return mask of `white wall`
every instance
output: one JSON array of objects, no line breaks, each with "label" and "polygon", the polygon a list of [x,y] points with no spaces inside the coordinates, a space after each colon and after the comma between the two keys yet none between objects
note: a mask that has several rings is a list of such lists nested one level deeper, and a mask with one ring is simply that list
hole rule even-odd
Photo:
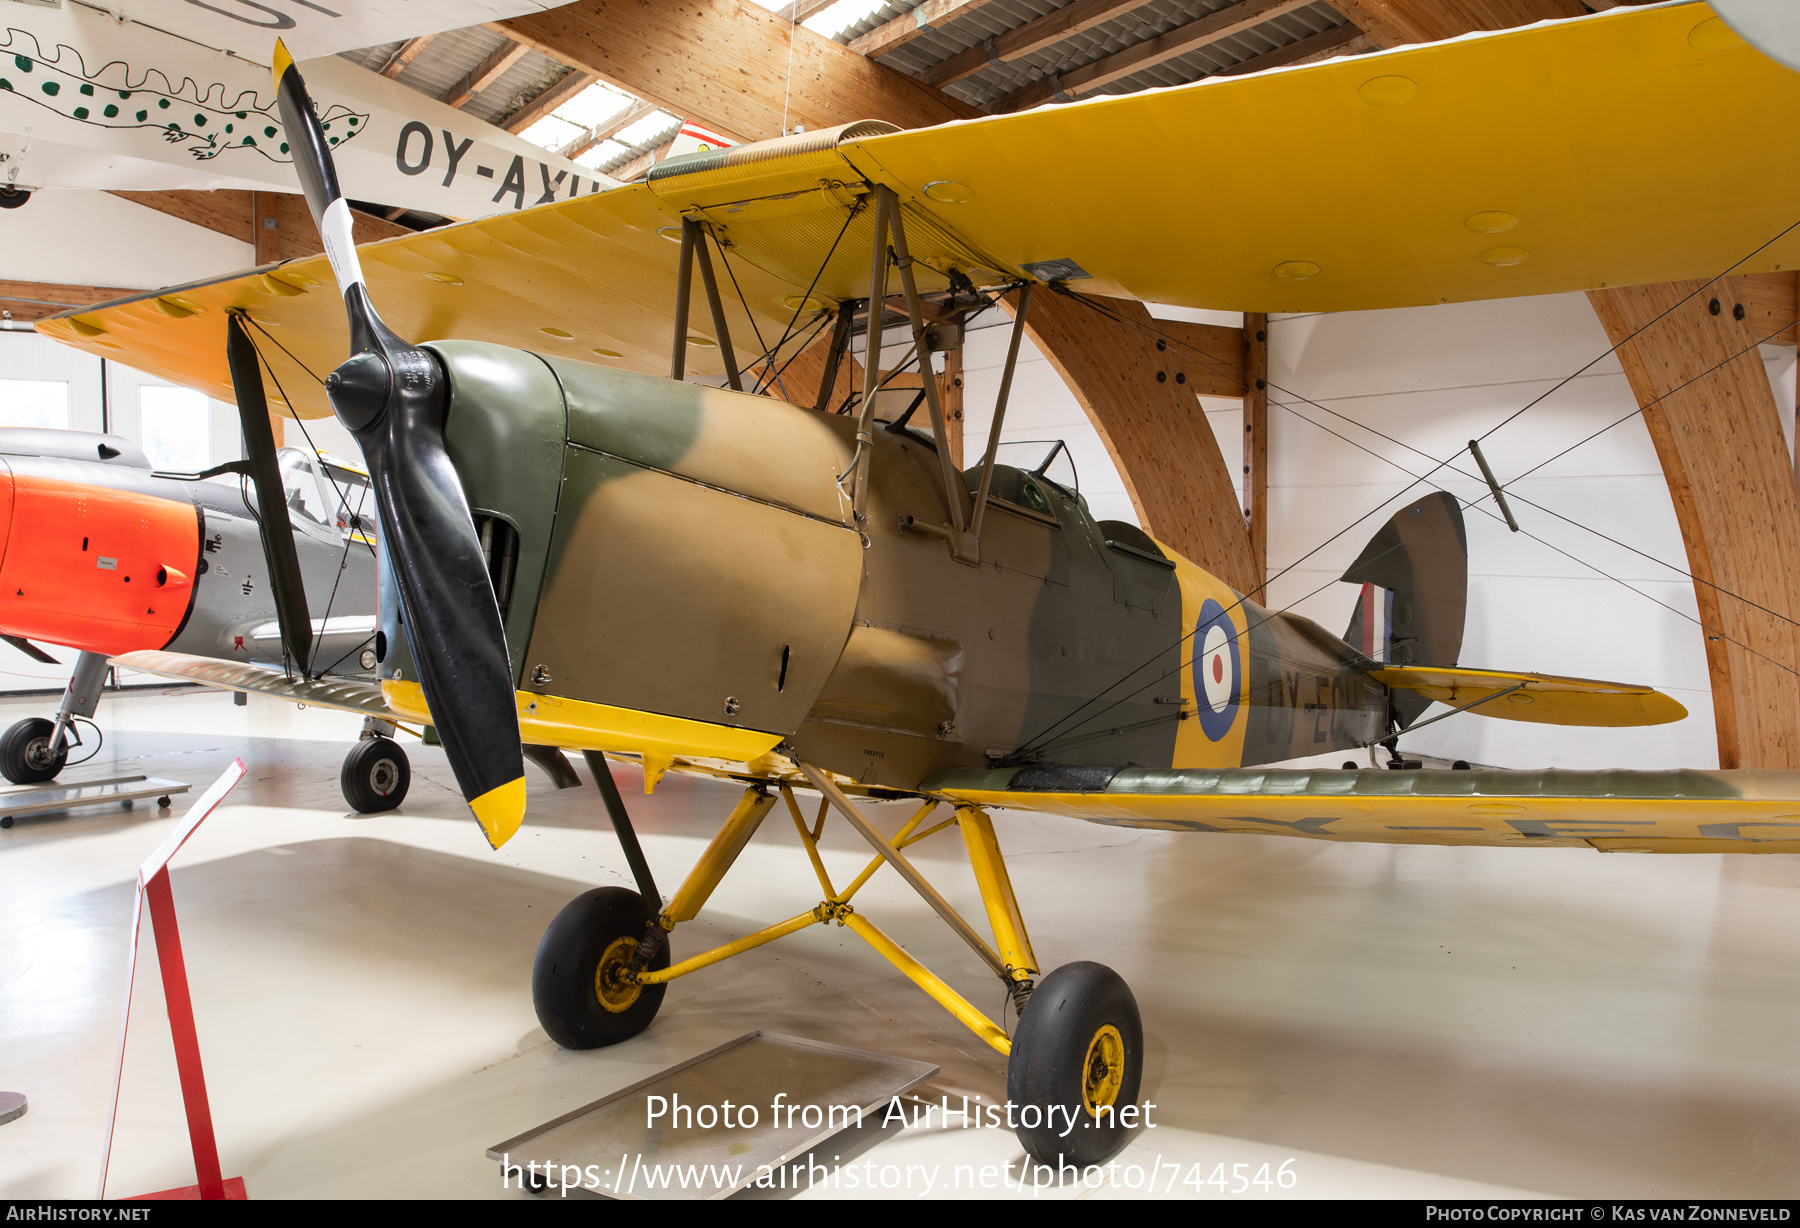
[{"label": "white wall", "polygon": [[142,289],[179,285],[254,266],[254,246],[108,193],[50,190],[37,193],[18,209],[0,210],[0,280],[10,280]]},{"label": "white wall", "polygon": [[[1676,696],[1692,714],[1681,723],[1638,730],[1571,729],[1459,716],[1404,740],[1409,750],[1503,766],[1653,767],[1717,765],[1710,694],[1692,587],[1666,483],[1630,389],[1585,296],[1566,295],[1419,309],[1281,318],[1270,323],[1271,367],[1271,597],[1338,631],[1347,624],[1356,590],[1334,581],[1386,518],[1430,485],[1414,486],[1394,463],[1420,475],[1434,464],[1374,431],[1456,465],[1433,479],[1465,502],[1470,554],[1470,601],[1462,664],[1644,682]],[[1545,399],[1481,445],[1503,484],[1604,427],[1606,433],[1517,483],[1513,505],[1523,533],[1509,533],[1466,451],[1467,443],[1545,393]],[[1792,417],[1791,376],[1775,373]]]}]

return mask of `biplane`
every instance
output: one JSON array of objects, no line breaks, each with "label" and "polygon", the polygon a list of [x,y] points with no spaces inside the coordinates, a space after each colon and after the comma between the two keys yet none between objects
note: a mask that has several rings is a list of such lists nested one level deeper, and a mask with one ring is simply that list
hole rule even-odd
[{"label": "biplane", "polygon": [[[1141,1078],[1142,1029],[1129,987],[1097,962],[1047,967],[1034,952],[988,809],[1014,806],[1107,824],[1327,840],[1671,852],[1800,852],[1800,777],[1756,770],[1627,772],[1263,768],[1298,755],[1390,745],[1435,699],[1479,717],[1630,728],[1681,716],[1679,704],[1642,686],[1469,668],[1460,662],[1467,551],[1456,500],[1433,492],[1394,513],[1346,576],[1366,588],[1346,636],[1265,606],[1131,525],[1095,520],[1075,489],[995,457],[1021,331],[1036,296],[1100,294],[1236,310],[1351,310],[1667,281],[1800,260],[1787,203],[1800,198],[1796,135],[1740,122],[1800,104],[1800,78],[1742,43],[1701,4],[1671,3],[1255,75],[913,131],[863,122],[664,161],[644,183],[355,249],[326,143],[295,64],[275,55],[282,117],[327,254],[63,315],[44,331],[264,413],[261,379],[232,379],[227,344],[253,326],[283,338],[268,360],[300,415],[334,413],[360,440],[379,507],[381,591],[375,684],[355,685],[153,651],[120,657],[135,669],[435,724],[472,814],[496,847],[523,822],[522,741],[585,753],[638,886],[587,891],[548,926],[533,971],[533,1001],[547,1034],[573,1049],[617,1043],[649,1026],[671,981],[814,924],[848,927],[1007,1060],[1009,1099],[1040,1111],[1018,1134],[1032,1156],[1091,1162],[1121,1147]],[[725,946],[674,961],[669,946],[776,806],[792,820],[818,882],[818,904]],[[743,795],[670,901],[662,901],[604,756],[637,759],[648,789],[671,768],[740,782]],[[904,877],[1006,987],[1019,1018],[1010,1035],[857,910],[856,891],[884,865]],[[933,375],[967,313],[1004,298],[1015,314],[1007,372],[981,462],[957,469]],[[987,916],[985,936],[935,889],[904,850],[952,826],[964,843]],[[848,885],[830,879],[816,845],[831,815],[867,839],[874,860]],[[884,413],[880,371],[890,326],[910,348],[922,398]],[[864,812],[868,800],[912,799],[917,813],[890,834]],[[1518,223],[1502,244],[1464,219],[1501,209]],[[1747,166],[1766,190],[1745,200],[1716,191]],[[1084,175],[1050,174],[1071,148],[1083,151]],[[1260,152],[1268,130],[1286,134],[1280,160]],[[801,351],[824,355],[800,389]],[[823,799],[809,822],[796,794]]]}]

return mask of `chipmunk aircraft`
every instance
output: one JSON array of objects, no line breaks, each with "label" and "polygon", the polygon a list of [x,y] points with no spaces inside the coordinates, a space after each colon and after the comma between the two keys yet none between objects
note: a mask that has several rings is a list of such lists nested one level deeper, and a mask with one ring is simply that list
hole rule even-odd
[{"label": "chipmunk aircraft", "polygon": [[[74,649],[78,658],[54,719],[23,718],[0,735],[0,773],[15,784],[41,783],[58,777],[96,710],[112,656],[151,647],[224,660],[280,665],[285,653],[297,654],[312,675],[371,677],[376,605],[373,502],[361,469],[288,447],[277,452],[265,428],[267,474],[248,462],[233,462],[205,475],[157,472],[137,444],[120,436],[60,430],[0,428],[0,495],[6,515],[0,584],[10,595],[0,619],[0,637],[39,662],[58,663],[41,645]],[[345,769],[347,794],[362,786],[379,765],[379,785],[366,809],[390,808],[404,797],[407,766],[399,748],[384,740],[359,743]],[[268,566],[266,529],[284,548],[312,598],[281,587],[286,571]],[[277,613],[288,602],[304,641],[283,640]],[[239,475],[229,485],[197,479],[224,474]],[[262,498],[244,478],[270,481]]]},{"label": "chipmunk aircraft", "polygon": [[[1433,701],[1504,719],[1629,727],[1678,718],[1680,706],[1647,688],[1461,666],[1466,551],[1457,502],[1433,493],[1398,511],[1347,574],[1367,587],[1347,637],[1257,603],[1132,526],[1094,520],[1076,490],[994,459],[1021,322],[982,463],[960,473],[951,462],[930,364],[956,333],[937,323],[1008,292],[1023,319],[1033,294],[1097,292],[1193,306],[1298,311],[1372,308],[1713,276],[1743,258],[1800,261],[1787,210],[1800,195],[1800,133],[1741,123],[1741,115],[1792,113],[1800,79],[1739,42],[1700,4],[1672,4],[907,133],[869,122],[666,161],[638,185],[355,249],[326,144],[294,64],[276,54],[282,113],[327,255],[182,289],[179,319],[147,295],[65,315],[45,331],[262,411],[260,380],[232,380],[225,344],[244,318],[280,327],[289,356],[275,360],[298,413],[335,412],[361,443],[379,506],[383,569],[376,685],[329,682],[156,651],[121,656],[133,668],[435,724],[473,815],[496,847],[523,822],[522,740],[586,752],[639,888],[588,891],[549,925],[533,973],[534,1004],[549,1036],[575,1049],[615,1043],[648,1027],[670,981],[815,923],[849,927],[1008,1060],[1009,1098],[1083,1123],[1069,1135],[1021,1124],[1028,1153],[1091,1162],[1122,1146],[1142,1069],[1142,1026],[1124,981],[1095,962],[1047,969],[1033,951],[987,808],[1018,807],[1116,825],[1334,840],[1656,851],[1800,851],[1800,776],[1765,771],[1280,771],[1256,765],[1390,741]],[[792,917],[720,948],[671,962],[669,932],[693,916],[776,805],[794,821],[823,898]],[[672,767],[735,778],[746,790],[672,900],[663,903],[611,780],[606,753],[641,760],[647,788]],[[1010,1035],[857,910],[855,891],[884,864],[905,878],[1008,988],[1020,1018]],[[981,892],[992,942],[939,895],[903,850],[950,825],[958,828]],[[897,274],[930,426],[877,410],[881,343]],[[829,337],[819,390],[788,388],[786,401],[735,391],[752,361],[775,373],[812,340],[800,321]],[[815,845],[832,811],[870,843],[875,860],[848,886],[829,878]],[[1496,261],[1463,218],[1503,207],[1520,218],[1515,257]],[[881,831],[858,802],[914,798],[919,809],[897,833]],[[865,342],[860,388],[837,393],[860,316]],[[1755,165],[1767,197],[1726,199],[1717,188]],[[712,328],[689,325],[696,265]],[[686,383],[689,356],[733,388]],[[1080,149],[1083,175],[1044,176]],[[794,795],[803,789],[823,798],[810,824]]]}]

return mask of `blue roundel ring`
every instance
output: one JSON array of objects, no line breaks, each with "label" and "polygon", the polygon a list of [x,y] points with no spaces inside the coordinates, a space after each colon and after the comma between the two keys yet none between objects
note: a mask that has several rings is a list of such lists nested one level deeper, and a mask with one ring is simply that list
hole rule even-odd
[{"label": "blue roundel ring", "polygon": [[[1243,688],[1242,667],[1237,630],[1232,620],[1217,601],[1208,598],[1202,606],[1193,640],[1195,647],[1192,665],[1194,690],[1197,702],[1200,725],[1209,740],[1216,742],[1227,736],[1235,721]],[[1229,669],[1230,698],[1222,709],[1214,712],[1207,698],[1205,644],[1212,626],[1218,626],[1226,636],[1225,650]]]}]

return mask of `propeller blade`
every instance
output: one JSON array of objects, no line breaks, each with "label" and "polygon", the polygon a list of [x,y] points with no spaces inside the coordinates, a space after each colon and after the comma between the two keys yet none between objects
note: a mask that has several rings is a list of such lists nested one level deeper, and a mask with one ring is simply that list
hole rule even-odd
[{"label": "propeller blade", "polygon": [[521,826],[526,800],[522,749],[510,660],[494,591],[461,482],[445,450],[443,434],[449,391],[446,375],[433,353],[403,341],[382,323],[368,295],[352,234],[352,214],[341,193],[327,139],[296,65],[278,40],[273,65],[278,102],[297,173],[344,298],[350,324],[352,354],[325,382],[335,414],[359,441],[376,496],[384,547],[388,549],[401,600],[401,612],[420,673],[419,683],[463,795],[492,847],[503,845]]}]

